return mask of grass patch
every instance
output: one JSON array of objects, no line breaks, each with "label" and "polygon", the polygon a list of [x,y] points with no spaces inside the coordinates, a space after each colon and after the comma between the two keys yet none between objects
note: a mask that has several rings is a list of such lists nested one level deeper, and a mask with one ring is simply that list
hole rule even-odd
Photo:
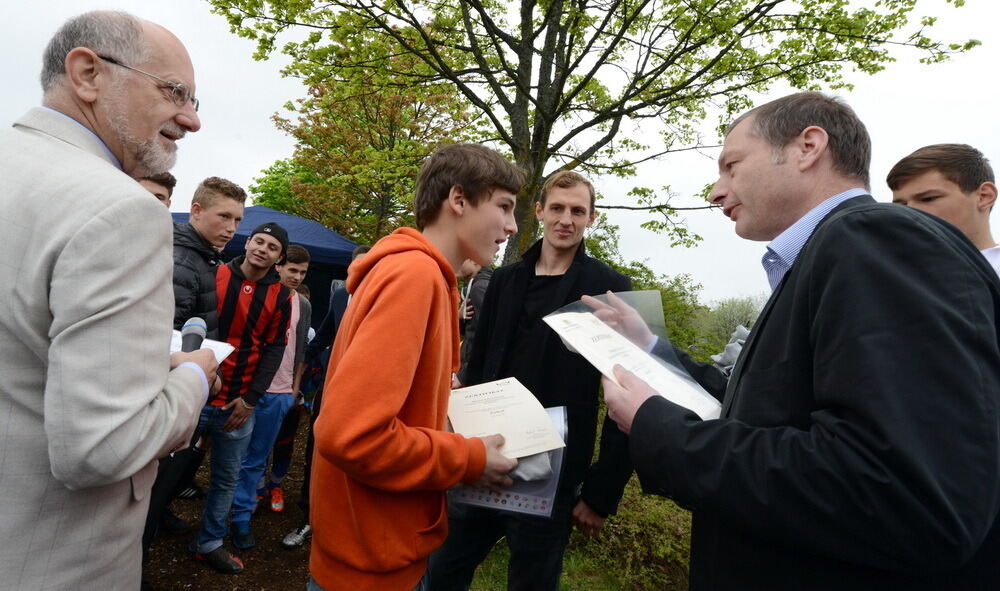
[{"label": "grass patch", "polygon": [[[564,559],[560,591],[681,591],[688,588],[690,513],[664,498],[642,494],[637,479],[633,477],[626,489],[617,514],[608,521],[600,537],[592,539],[574,531]],[[501,540],[477,570],[472,586],[473,591],[505,591],[509,553],[505,539]]]}]

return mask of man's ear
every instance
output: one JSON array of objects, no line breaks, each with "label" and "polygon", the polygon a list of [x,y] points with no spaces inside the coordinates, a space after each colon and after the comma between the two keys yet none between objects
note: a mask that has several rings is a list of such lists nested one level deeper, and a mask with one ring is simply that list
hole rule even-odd
[{"label": "man's ear", "polygon": [[198,217],[202,212],[203,208],[201,204],[196,202],[192,202],[190,210],[190,216]]},{"label": "man's ear", "polygon": [[101,60],[92,50],[82,47],[76,47],[69,52],[64,60],[65,76],[72,94],[85,103],[94,103],[98,96],[100,88],[105,82],[105,78],[110,76],[106,71],[102,71],[98,64]]},{"label": "man's ear", "polygon": [[597,214],[595,210],[591,209],[586,227],[591,227],[596,220],[596,216]]},{"label": "man's ear", "polygon": [[465,208],[468,204],[463,187],[459,185],[452,185],[446,199],[446,207],[450,208],[454,215],[459,216],[463,215]]},{"label": "man's ear", "polygon": [[987,181],[981,184],[974,192],[977,200],[977,210],[989,212],[993,208],[998,196],[998,190],[996,185],[992,182]]},{"label": "man's ear", "polygon": [[805,171],[813,167],[822,157],[826,152],[829,140],[828,134],[823,128],[816,126],[809,126],[802,131],[794,140],[796,149],[795,156],[798,160],[798,167],[800,171]]},{"label": "man's ear", "polygon": [[541,222],[542,220],[542,213],[544,208],[543,207],[542,203],[540,201],[535,203],[535,213],[537,221]]}]

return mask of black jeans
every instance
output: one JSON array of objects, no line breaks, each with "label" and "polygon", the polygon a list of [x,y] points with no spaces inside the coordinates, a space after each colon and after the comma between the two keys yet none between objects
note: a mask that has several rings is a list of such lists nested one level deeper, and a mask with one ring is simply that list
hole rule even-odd
[{"label": "black jeans", "polygon": [[443,545],[431,555],[423,582],[427,591],[465,591],[469,589],[476,568],[486,557],[500,538],[506,536],[510,550],[507,589],[511,591],[558,591],[564,553],[571,530],[570,515],[572,508],[571,499],[557,499],[551,518],[483,508],[449,502],[449,536]]},{"label": "black jeans", "polygon": [[205,455],[204,450],[195,450],[193,446],[197,438],[193,438],[190,447],[170,455],[159,460],[157,476],[150,492],[150,503],[142,539],[142,548],[143,564],[147,563],[149,556],[149,549],[158,533],[158,526],[171,501],[175,498],[182,488],[192,481],[191,477],[201,463]]},{"label": "black jeans", "polygon": [[300,492],[300,496],[298,504],[303,514],[303,525],[308,524],[310,515],[309,506],[309,502],[312,457],[315,444],[314,433],[314,426],[321,407],[323,390],[322,387],[316,391],[313,401],[312,412],[309,418],[309,426],[306,445],[304,463],[304,477]]}]

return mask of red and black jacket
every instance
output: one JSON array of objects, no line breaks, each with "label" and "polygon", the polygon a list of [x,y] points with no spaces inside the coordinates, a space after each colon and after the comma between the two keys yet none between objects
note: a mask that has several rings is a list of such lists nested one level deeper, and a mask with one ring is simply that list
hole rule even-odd
[{"label": "red and black jacket", "polygon": [[223,406],[236,397],[243,397],[248,404],[256,404],[271,382],[282,360],[291,316],[291,291],[280,283],[278,273],[272,269],[265,277],[255,282],[246,279],[239,267],[245,257],[241,256],[218,268],[216,275],[218,326],[220,339],[235,347],[235,351],[219,365],[223,383],[220,392],[208,402],[213,406]]}]

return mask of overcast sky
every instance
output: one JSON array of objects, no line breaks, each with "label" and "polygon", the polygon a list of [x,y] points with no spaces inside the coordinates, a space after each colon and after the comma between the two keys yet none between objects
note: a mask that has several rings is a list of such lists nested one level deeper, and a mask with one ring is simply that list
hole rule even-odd
[{"label": "overcast sky", "polygon": [[[305,94],[299,81],[280,78],[281,55],[263,63],[252,60],[253,43],[233,36],[223,18],[210,13],[207,3],[194,0],[119,0],[90,4],[76,0],[50,0],[44,3],[10,2],[5,7],[5,34],[0,40],[0,78],[5,82],[0,97],[0,112],[6,125],[41,100],[38,78],[44,44],[65,19],[88,9],[120,8],[168,27],[186,44],[194,64],[203,128],[179,142],[178,164],[172,171],[179,179],[172,210],[187,211],[194,187],[206,176],[218,175],[246,186],[268,165],[291,154],[293,141],[275,129],[270,117],[286,103]],[[923,0],[915,14],[940,16],[931,36],[951,40],[980,39],[984,45],[943,65],[923,66],[912,51],[897,51],[898,61],[876,76],[851,74],[856,90],[839,92],[857,111],[873,137],[872,190],[878,200],[892,199],[883,179],[895,161],[924,144],[961,141],[976,146],[1000,166],[1000,136],[997,67],[1000,62],[1000,45],[993,38],[1000,13],[1000,4],[989,0],[969,0],[966,7],[957,10],[942,0]],[[732,223],[716,210],[688,213],[688,226],[705,240],[692,249],[668,248],[664,239],[638,227],[647,217],[640,214],[614,213],[611,220],[622,227],[622,252],[628,259],[647,259],[653,270],[670,275],[686,272],[704,287],[700,297],[706,302],[734,296],[762,294],[769,289],[759,263],[765,244],[740,240],[732,231]],[[690,195],[715,178],[717,150],[673,156],[646,167],[637,183],[657,187],[667,184],[680,195]],[[598,180],[607,203],[623,203],[630,184]],[[700,205],[694,200],[678,199],[678,206]],[[779,88],[764,98],[776,98],[788,92]]]}]

